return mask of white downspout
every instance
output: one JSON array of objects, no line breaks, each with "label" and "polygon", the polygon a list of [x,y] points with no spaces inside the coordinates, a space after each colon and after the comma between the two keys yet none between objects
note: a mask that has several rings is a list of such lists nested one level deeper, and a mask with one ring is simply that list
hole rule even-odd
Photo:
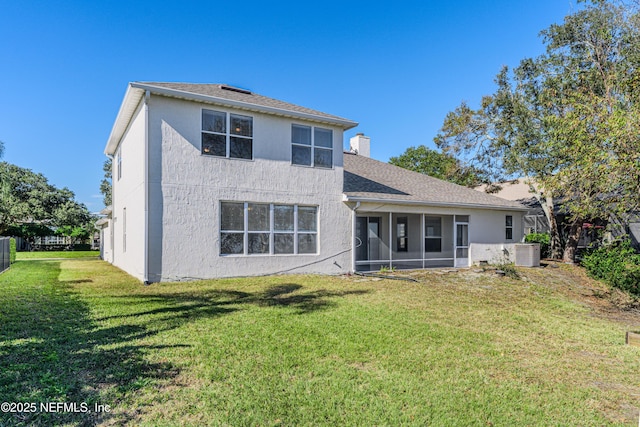
[{"label": "white downspout", "polygon": [[352,210],[352,266],[352,273],[356,273],[356,248],[357,250],[356,243],[356,211],[360,206],[360,202],[358,201]]},{"label": "white downspout", "polygon": [[148,108],[150,97],[150,92],[145,90],[144,105],[144,121],[145,119],[144,130],[145,134],[144,139],[144,168],[143,172],[144,186],[144,209],[143,246],[144,256],[143,254],[144,264],[143,281],[145,285],[149,285],[149,204],[149,169],[148,165],[149,161],[149,113]]}]

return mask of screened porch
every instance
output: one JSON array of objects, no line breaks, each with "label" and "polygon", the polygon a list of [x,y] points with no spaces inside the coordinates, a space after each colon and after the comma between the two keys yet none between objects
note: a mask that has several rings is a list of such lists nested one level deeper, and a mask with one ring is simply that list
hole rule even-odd
[{"label": "screened porch", "polygon": [[355,252],[355,271],[377,271],[383,268],[396,269],[415,269],[445,267],[465,267],[469,265],[468,254],[469,249],[468,235],[469,215],[438,215],[407,213],[358,212],[355,218],[354,248]]}]

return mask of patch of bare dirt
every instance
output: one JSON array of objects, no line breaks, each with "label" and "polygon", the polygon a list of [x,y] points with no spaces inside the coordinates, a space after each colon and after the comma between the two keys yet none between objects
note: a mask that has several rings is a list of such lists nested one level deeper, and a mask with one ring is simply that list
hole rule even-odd
[{"label": "patch of bare dirt", "polygon": [[528,278],[540,286],[547,287],[564,295],[570,299],[591,308],[594,315],[603,318],[628,325],[630,327],[640,328],[640,301],[617,289],[613,289],[601,282],[588,277],[584,269],[578,266],[551,261],[543,261],[540,268],[523,268],[519,270],[523,277]]}]

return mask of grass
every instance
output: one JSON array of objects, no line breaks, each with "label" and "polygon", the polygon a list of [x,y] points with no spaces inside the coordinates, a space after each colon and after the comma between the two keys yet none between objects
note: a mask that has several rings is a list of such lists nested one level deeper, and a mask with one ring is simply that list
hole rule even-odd
[{"label": "grass", "polygon": [[632,321],[640,325],[640,316],[625,312],[623,321],[612,318],[607,302],[593,295],[607,292],[573,268],[520,270],[520,280],[469,271],[458,273],[425,272],[412,275],[420,283],[352,277],[288,276],[158,284],[146,287],[103,261],[87,259],[41,261],[19,261],[0,277],[0,395],[5,402],[81,402],[107,404],[113,409],[107,413],[0,413],[0,425],[125,425],[162,426],[185,425],[443,425],[447,426],[576,425],[636,425],[640,406],[640,349],[624,345],[624,332]]},{"label": "grass", "polygon": [[98,257],[100,253],[99,251],[39,251],[35,252],[16,252],[16,260],[48,259],[54,259],[61,258],[70,259],[92,257]]}]

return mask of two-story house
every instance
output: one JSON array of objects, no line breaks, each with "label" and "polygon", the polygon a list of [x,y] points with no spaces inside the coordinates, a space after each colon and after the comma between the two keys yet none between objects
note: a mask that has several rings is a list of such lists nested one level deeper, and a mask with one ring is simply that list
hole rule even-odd
[{"label": "two-story house", "polygon": [[522,236],[522,215],[526,207],[370,159],[368,138],[361,134],[352,139],[353,153],[343,153],[343,132],[358,125],[354,121],[262,96],[242,89],[218,84],[135,83],[129,85],[104,152],[113,158],[113,205],[104,211],[108,218],[102,221],[103,258],[143,281],[148,282],[295,272],[333,274],[391,266],[402,268],[419,268],[444,265],[461,266],[502,253]]}]

